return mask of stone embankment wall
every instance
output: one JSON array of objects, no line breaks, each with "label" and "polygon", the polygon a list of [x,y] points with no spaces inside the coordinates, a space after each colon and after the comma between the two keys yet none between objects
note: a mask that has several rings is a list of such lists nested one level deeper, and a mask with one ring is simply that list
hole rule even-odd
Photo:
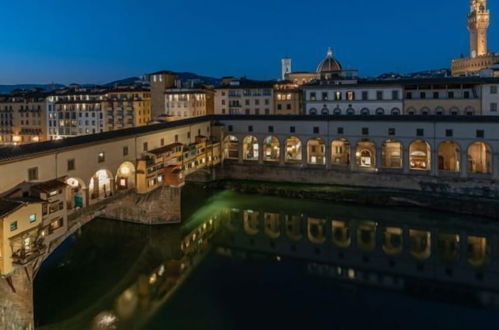
[{"label": "stone embankment wall", "polygon": [[227,188],[242,192],[272,195],[294,198],[304,198],[335,201],[336,202],[353,202],[368,205],[408,205],[449,212],[499,218],[499,183],[480,177],[464,179],[457,177],[436,177],[428,175],[406,175],[395,173],[355,173],[338,170],[328,170],[316,168],[296,168],[242,164],[225,164],[223,168],[217,169],[216,175],[217,181],[212,181],[212,186]]},{"label": "stone embankment wall", "polygon": [[162,187],[144,195],[140,195],[133,192],[128,194],[122,198],[118,199],[111,203],[108,203],[102,211],[101,216],[106,218],[136,223],[151,225],[158,225],[176,223],[181,223],[181,188],[176,188]]},{"label": "stone embankment wall", "polygon": [[7,278],[0,278],[0,330],[29,330],[34,329],[34,320],[33,305],[32,301],[33,297],[32,272],[30,267],[18,268]]}]

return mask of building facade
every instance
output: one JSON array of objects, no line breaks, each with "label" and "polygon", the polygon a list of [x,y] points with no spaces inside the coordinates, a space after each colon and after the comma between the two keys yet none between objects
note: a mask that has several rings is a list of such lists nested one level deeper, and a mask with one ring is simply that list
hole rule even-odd
[{"label": "building facade", "polygon": [[269,115],[273,113],[274,109],[274,86],[275,82],[271,81],[255,81],[244,79],[227,78],[222,82],[222,86],[216,89],[215,94],[215,114],[251,115]]},{"label": "building facade", "polygon": [[151,101],[151,94],[149,89],[138,85],[133,85],[129,86],[118,86],[106,92],[103,102],[104,108],[104,114],[106,119],[104,124],[105,131],[109,131],[127,128],[144,126],[148,124],[152,121]]}]

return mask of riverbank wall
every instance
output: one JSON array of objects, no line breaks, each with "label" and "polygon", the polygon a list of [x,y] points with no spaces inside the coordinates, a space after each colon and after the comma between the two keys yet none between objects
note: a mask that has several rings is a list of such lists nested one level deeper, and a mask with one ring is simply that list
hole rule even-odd
[{"label": "riverbank wall", "polygon": [[208,184],[214,188],[229,189],[244,193],[263,194],[290,198],[326,200],[334,202],[342,202],[379,206],[415,206],[434,210],[487,217],[499,219],[499,183],[492,180],[479,177],[466,179],[458,177],[436,177],[428,175],[412,175],[392,173],[375,173],[351,172],[310,167],[304,168],[296,168],[251,164],[226,164],[216,170],[215,179]]}]

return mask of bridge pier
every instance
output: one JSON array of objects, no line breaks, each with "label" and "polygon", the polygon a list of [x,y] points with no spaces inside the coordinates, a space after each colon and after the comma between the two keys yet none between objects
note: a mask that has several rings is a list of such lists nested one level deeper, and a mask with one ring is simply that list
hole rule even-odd
[{"label": "bridge pier", "polygon": [[33,272],[30,266],[16,268],[12,273],[5,277],[0,277],[0,329],[16,329],[29,330],[34,329],[33,294]]}]

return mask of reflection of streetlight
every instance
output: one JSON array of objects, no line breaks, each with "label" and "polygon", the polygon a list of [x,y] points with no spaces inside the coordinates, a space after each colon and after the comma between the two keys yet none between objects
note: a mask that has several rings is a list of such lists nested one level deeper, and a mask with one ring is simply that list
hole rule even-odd
[{"label": "reflection of streetlight", "polygon": [[94,323],[92,329],[97,330],[109,330],[113,329],[113,330],[118,328],[118,317],[113,313],[115,312],[106,311],[97,315],[94,319]]}]

